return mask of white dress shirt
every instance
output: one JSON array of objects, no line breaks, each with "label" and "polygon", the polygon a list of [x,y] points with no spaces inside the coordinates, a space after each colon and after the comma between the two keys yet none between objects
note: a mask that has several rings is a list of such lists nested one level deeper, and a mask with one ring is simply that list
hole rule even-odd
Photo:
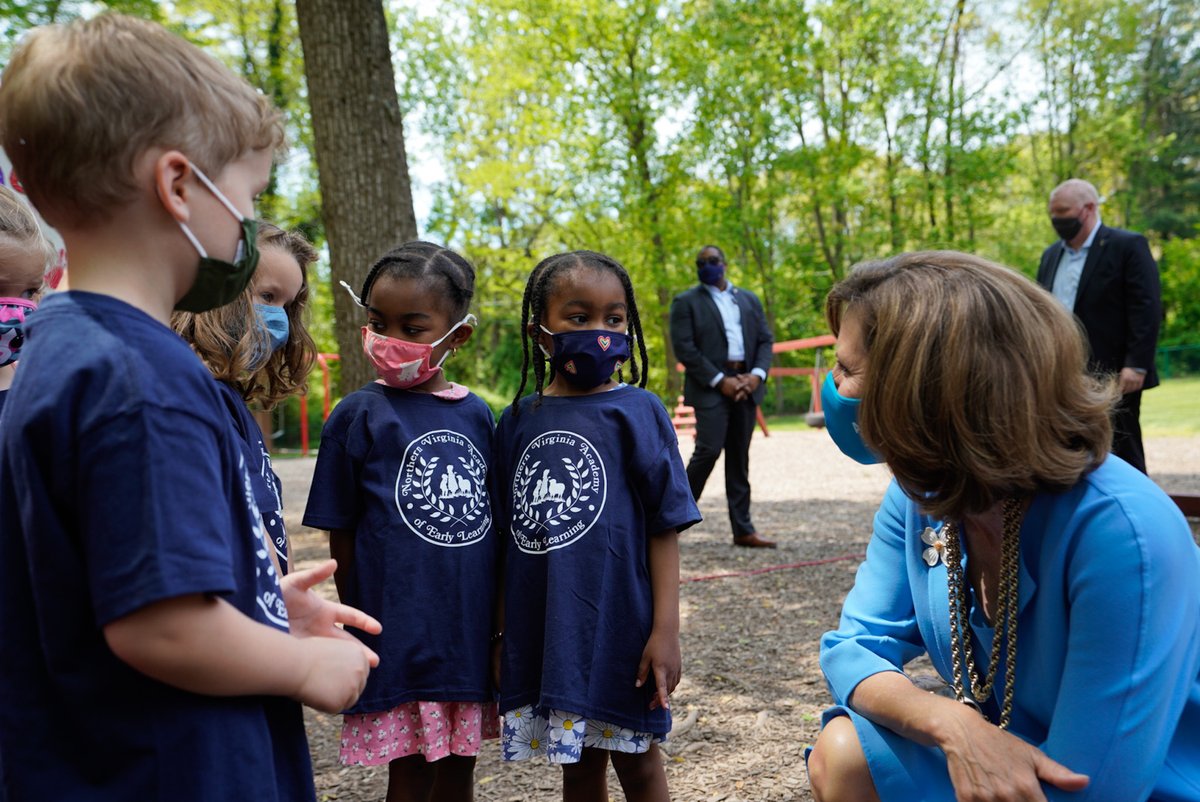
[{"label": "white dress shirt", "polygon": [[[726,279],[726,287],[723,291],[718,286],[704,284],[703,286],[714,300],[721,317],[727,339],[727,361],[734,362],[745,361],[746,355],[740,308],[735,299],[735,287]],[[755,366],[750,372],[765,381],[767,372]],[[710,386],[716,387],[726,374],[720,371],[710,382]]]},{"label": "white dress shirt", "polygon": [[1095,237],[1102,224],[1097,214],[1096,224],[1086,240],[1077,251],[1064,242],[1064,250],[1054,277],[1052,292],[1068,310],[1073,312],[1079,285],[1089,251]]}]

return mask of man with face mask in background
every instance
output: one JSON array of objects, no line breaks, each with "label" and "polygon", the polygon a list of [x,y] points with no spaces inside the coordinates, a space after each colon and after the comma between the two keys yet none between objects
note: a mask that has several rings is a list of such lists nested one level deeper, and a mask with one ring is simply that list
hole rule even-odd
[{"label": "man with face mask in background", "polygon": [[1159,385],[1154,360],[1162,309],[1158,268],[1143,235],[1102,225],[1099,214],[1099,194],[1090,182],[1072,178],[1057,186],[1050,194],[1048,210],[1052,225],[1060,239],[1043,252],[1036,281],[1055,295],[1083,324],[1090,346],[1090,368],[1097,373],[1117,374],[1123,395],[1114,415],[1112,452],[1145,473],[1146,467],[1139,420],[1141,392]]},{"label": "man with face mask in background", "polygon": [[697,502],[719,455],[725,451],[726,491],[734,545],[751,548],[774,548],[776,544],[758,534],[750,517],[749,446],[772,357],[772,338],[760,300],[751,291],[733,286],[726,277],[726,257],[720,248],[706,245],[697,256],[697,275],[700,283],[674,297],[670,311],[670,335],[677,356],[685,368],[684,401],[695,409],[697,443],[686,469],[692,493]]}]

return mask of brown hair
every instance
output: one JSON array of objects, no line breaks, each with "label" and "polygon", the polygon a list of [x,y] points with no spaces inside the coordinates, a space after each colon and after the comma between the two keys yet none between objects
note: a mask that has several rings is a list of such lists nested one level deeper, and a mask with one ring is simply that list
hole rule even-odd
[{"label": "brown hair", "polygon": [[54,265],[57,253],[42,231],[32,210],[8,187],[0,185],[0,236],[9,238],[31,251],[40,251],[44,258],[43,273]]},{"label": "brown hair", "polygon": [[272,354],[266,365],[250,377],[250,383],[243,388],[243,395],[247,401],[259,401],[267,410],[291,395],[307,392],[306,380],[316,361],[317,347],[306,327],[305,320],[309,299],[308,267],[317,261],[317,251],[299,231],[288,231],[265,221],[260,221],[257,240],[260,249],[273,248],[285,251],[295,259],[301,271],[302,283],[296,297],[284,307],[289,319],[289,335],[286,344]]},{"label": "brown hair", "polygon": [[106,221],[112,209],[128,203],[137,189],[133,179],[136,160],[150,148],[179,149],[215,180],[228,163],[253,150],[277,147],[283,140],[282,117],[265,96],[204,52],[155,23],[111,13],[62,25],[52,25],[32,30],[15,50],[0,80],[0,140],[33,203],[51,224],[77,226]]},{"label": "brown hair", "polygon": [[270,348],[269,338],[259,326],[250,324],[257,317],[253,305],[253,283],[230,304],[202,313],[175,312],[171,317],[172,328],[189,343],[216,379],[235,385],[247,403],[256,402],[268,410],[289,396],[307,391],[306,380],[316,360],[317,348],[303,321],[309,298],[308,267],[318,258],[315,249],[301,234],[284,230],[268,222],[259,221],[258,248],[275,248],[285,251],[295,259],[303,276],[301,287],[295,298],[284,307],[289,319],[289,335],[285,345],[272,353],[265,363],[252,373],[248,372],[254,356]]},{"label": "brown hair", "polygon": [[860,264],[826,298],[826,317],[835,336],[851,311],[861,323],[867,362],[858,416],[863,438],[885,459],[905,492],[933,516],[953,517],[982,512],[1004,497],[1067,489],[1105,458],[1111,443],[1110,411],[1118,396],[1114,380],[1091,377],[1086,371],[1087,347],[1080,325],[1051,294],[1012,270],[971,255],[946,251],[903,254],[887,260]]}]

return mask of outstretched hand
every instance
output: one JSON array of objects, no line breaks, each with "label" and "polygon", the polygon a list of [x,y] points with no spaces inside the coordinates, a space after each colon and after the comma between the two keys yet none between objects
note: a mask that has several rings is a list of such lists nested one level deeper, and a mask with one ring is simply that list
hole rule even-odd
[{"label": "outstretched hand", "polygon": [[[285,603],[287,607],[291,634],[299,638],[324,637],[346,639],[358,642],[357,638],[344,630],[342,626],[351,626],[371,634],[379,634],[383,628],[376,619],[357,609],[347,605],[326,600],[313,591],[313,587],[329,579],[337,568],[337,562],[331,559],[314,567],[290,573],[280,580]],[[371,667],[378,666],[379,657],[368,649]]]},{"label": "outstretched hand", "polygon": [[678,685],[681,675],[681,654],[678,636],[653,630],[643,652],[639,665],[635,686],[641,688],[652,670],[657,691],[648,705],[651,710],[658,708],[670,709],[669,696]]}]

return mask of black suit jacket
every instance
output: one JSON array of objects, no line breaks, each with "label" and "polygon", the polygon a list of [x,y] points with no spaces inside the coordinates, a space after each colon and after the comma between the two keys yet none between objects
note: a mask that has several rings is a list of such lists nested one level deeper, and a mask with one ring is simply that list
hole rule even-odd
[{"label": "black suit jacket", "polygon": [[[722,397],[719,390],[708,385],[717,374],[726,372],[723,365],[727,361],[728,347],[724,324],[718,308],[709,291],[702,285],[697,284],[673,298],[670,310],[670,334],[677,358],[685,367],[684,397],[686,403],[694,407],[705,407],[718,405]],[[768,327],[762,305],[755,294],[743,288],[733,287],[734,298],[740,310],[747,372],[756,367],[768,372],[773,358],[772,348],[773,337]],[[765,391],[765,381],[753,394],[754,404],[761,404]]]},{"label": "black suit jacket", "polygon": [[[1124,367],[1146,369],[1144,390],[1159,384],[1155,364],[1155,352],[1162,315],[1159,271],[1143,235],[1101,225],[1095,235],[1082,272],[1073,311],[1086,331],[1091,353],[1091,368],[1097,372],[1117,373]],[[1037,282],[1050,291],[1066,245],[1060,239],[1044,251],[1037,275]]]}]

